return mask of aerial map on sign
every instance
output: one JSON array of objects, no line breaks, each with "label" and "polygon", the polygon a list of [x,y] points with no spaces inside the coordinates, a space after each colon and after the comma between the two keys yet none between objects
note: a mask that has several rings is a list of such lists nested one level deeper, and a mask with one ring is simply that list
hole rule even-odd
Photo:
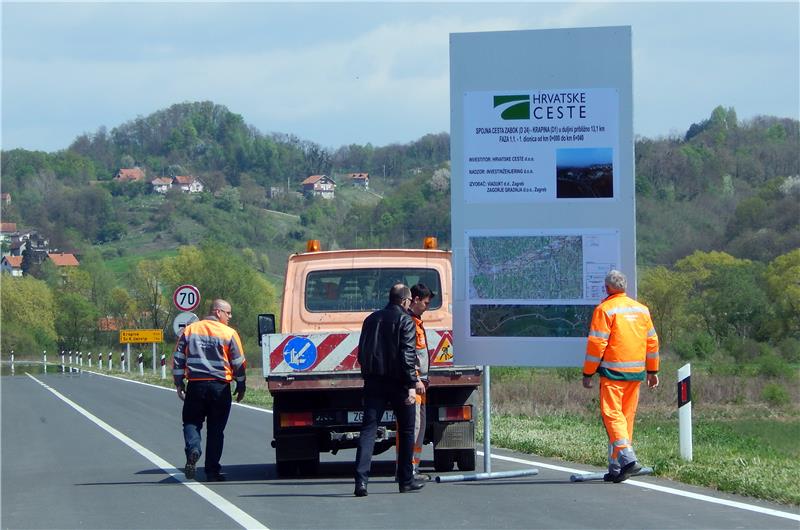
[{"label": "aerial map on sign", "polygon": [[580,230],[526,231],[507,234],[485,231],[475,231],[467,236],[468,262],[468,295],[470,335],[476,337],[585,337],[593,308],[605,295],[603,284],[605,274],[619,263],[619,235],[616,231]]},{"label": "aerial map on sign", "polygon": [[517,237],[470,237],[469,258],[470,299],[495,300],[544,299],[583,299],[582,281],[583,277],[582,236],[545,235]]}]

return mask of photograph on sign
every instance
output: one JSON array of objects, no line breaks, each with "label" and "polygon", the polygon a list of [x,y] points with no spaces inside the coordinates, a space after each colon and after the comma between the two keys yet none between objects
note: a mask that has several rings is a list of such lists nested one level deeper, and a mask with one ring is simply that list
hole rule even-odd
[{"label": "photograph on sign", "polygon": [[620,231],[587,229],[539,230],[469,230],[465,232],[467,297],[470,337],[576,337],[585,336],[593,307],[604,297],[604,277],[608,271],[617,267],[620,261]]},{"label": "photograph on sign", "polygon": [[468,92],[464,96],[464,197],[466,202],[533,202],[572,199],[610,199],[615,197],[615,161],[618,149],[618,94],[616,89],[588,89]]}]

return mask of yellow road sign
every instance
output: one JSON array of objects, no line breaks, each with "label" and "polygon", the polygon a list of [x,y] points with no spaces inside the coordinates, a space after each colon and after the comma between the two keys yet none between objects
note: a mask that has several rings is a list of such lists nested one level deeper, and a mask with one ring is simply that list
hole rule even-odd
[{"label": "yellow road sign", "polygon": [[163,331],[160,329],[131,329],[127,330],[120,330],[120,334],[119,336],[121,344],[134,343],[159,343],[163,342]]}]

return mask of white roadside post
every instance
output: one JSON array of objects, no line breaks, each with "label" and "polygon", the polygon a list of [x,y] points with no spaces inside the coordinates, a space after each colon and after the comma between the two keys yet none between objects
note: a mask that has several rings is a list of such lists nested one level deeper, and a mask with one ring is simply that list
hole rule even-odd
[{"label": "white roadside post", "polygon": [[88,362],[89,369],[90,368],[92,368],[92,352],[88,352],[87,356]]},{"label": "white roadside post", "polygon": [[113,353],[111,350],[108,354],[108,371],[112,371],[113,365]]},{"label": "white roadside post", "polygon": [[162,352],[160,364],[161,362],[161,380],[166,379],[166,356]]},{"label": "white roadside post", "polygon": [[43,350],[43,372],[46,373],[47,373],[47,359],[46,350]]},{"label": "white roadside post", "polygon": [[693,459],[692,448],[691,386],[690,379],[691,373],[690,364],[688,363],[678,370],[678,383],[677,390],[679,413],[679,440],[681,457],[685,460],[690,461]]},{"label": "white roadside post", "polygon": [[83,368],[83,355],[82,351],[79,351],[78,354],[78,363],[79,367]]},{"label": "white roadside post", "polygon": [[138,363],[140,376],[144,376],[144,366],[143,355],[140,351],[137,358]]},{"label": "white roadside post", "polygon": [[11,350],[10,355],[11,367],[11,371],[12,375],[13,375],[15,371],[14,360],[14,352],[15,351]]},{"label": "white roadside post", "polygon": [[124,372],[125,370],[125,351],[121,352],[120,363],[120,370]]},{"label": "white roadside post", "polygon": [[61,372],[64,373],[65,371],[65,353],[63,349],[61,352],[60,359],[61,357]]}]

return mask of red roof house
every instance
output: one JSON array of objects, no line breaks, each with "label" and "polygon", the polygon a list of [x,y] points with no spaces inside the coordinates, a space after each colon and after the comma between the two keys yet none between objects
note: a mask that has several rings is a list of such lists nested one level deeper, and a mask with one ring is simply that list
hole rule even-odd
[{"label": "red roof house", "polygon": [[77,259],[73,254],[69,253],[48,253],[48,258],[53,262],[55,266],[59,267],[70,266],[79,266],[79,263]]},{"label": "red roof house", "polygon": [[145,174],[143,170],[137,166],[133,168],[121,168],[114,177],[114,179],[120,182],[135,182],[144,181],[145,177]]}]

